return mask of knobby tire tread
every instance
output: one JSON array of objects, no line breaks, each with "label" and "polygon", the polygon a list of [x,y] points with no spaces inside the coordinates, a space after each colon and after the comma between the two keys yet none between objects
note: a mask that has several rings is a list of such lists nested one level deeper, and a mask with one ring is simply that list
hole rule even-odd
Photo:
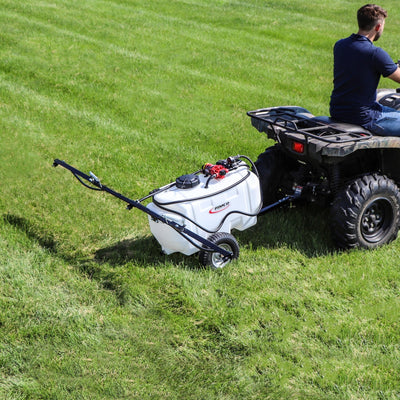
[{"label": "knobby tire tread", "polygon": [[[356,179],[347,186],[335,199],[331,211],[331,223],[333,239],[338,247],[343,249],[360,247],[373,248],[391,241],[396,238],[400,221],[400,215],[399,211],[400,201],[400,195],[398,187],[393,180],[389,179],[385,176],[376,173],[365,175]],[[389,196],[393,204],[394,220],[390,230],[383,241],[369,245],[362,240],[358,234],[358,219],[364,204],[372,197],[379,194]]]},{"label": "knobby tire tread", "polygon": [[[209,236],[208,240],[213,243],[219,245],[225,243],[231,247],[233,255],[233,259],[238,259],[240,250],[239,246],[234,236],[229,233],[225,232],[217,232]],[[211,265],[211,258],[213,253],[205,250],[201,250],[199,254],[199,259],[200,263],[204,266]]]}]

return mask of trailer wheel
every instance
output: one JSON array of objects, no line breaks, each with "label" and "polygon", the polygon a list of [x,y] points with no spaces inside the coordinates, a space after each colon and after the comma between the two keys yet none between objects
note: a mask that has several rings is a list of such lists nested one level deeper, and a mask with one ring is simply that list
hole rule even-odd
[{"label": "trailer wheel", "polygon": [[390,242],[397,237],[400,220],[400,195],[399,190],[394,181],[384,176],[377,174],[363,176],[354,180],[338,194],[334,201],[331,211],[331,222],[333,238],[339,248],[359,248],[371,249]]},{"label": "trailer wheel", "polygon": [[[233,259],[237,259],[239,256],[239,246],[237,241],[233,235],[225,232],[218,232],[211,235],[208,240],[213,243],[224,249],[233,253]],[[217,252],[204,250],[202,249],[200,252],[199,257],[200,263],[204,266],[210,266],[214,269],[221,269],[231,261],[230,259],[226,259],[223,255]]]}]

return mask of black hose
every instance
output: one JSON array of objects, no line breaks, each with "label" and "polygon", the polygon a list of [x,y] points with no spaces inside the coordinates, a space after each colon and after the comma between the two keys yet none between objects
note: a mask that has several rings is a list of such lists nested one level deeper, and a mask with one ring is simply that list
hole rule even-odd
[{"label": "black hose", "polygon": [[80,177],[77,174],[73,173],[73,175],[82,185],[91,190],[98,191],[103,191],[103,189],[101,188],[91,187],[93,186],[88,185],[82,181]]}]

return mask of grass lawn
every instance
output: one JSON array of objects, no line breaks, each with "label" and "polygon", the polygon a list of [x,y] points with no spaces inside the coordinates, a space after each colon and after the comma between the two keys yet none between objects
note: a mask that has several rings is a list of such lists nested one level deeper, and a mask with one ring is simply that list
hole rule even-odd
[{"label": "grass lawn", "polygon": [[[123,203],[106,194],[87,191],[63,168],[52,169],[52,161],[58,157],[86,172],[93,171],[105,184],[132,198],[139,198],[182,175],[199,169],[205,163],[241,153],[254,159],[273,143],[252,127],[246,111],[268,106],[299,105],[318,115],[327,114],[332,81],[332,43],[356,30],[356,11],[361,5],[359,1],[181,0],[0,0],[0,373],[0,399],[400,399],[399,240],[373,251],[337,252],[329,237],[328,211],[311,205],[275,211],[260,217],[257,225],[243,232],[234,232],[241,248],[240,258],[219,272],[200,268],[197,258],[174,254],[166,257],[150,233],[146,215],[136,210],[126,211]],[[400,13],[396,0],[387,0],[383,5],[389,12],[384,34],[378,43],[397,61]],[[382,80],[381,87],[395,87],[391,81]]]}]

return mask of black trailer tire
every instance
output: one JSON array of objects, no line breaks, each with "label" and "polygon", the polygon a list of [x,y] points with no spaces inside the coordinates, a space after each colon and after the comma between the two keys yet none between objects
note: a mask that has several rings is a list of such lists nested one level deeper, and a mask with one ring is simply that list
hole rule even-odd
[{"label": "black trailer tire", "polygon": [[[208,239],[211,242],[228,251],[233,253],[232,259],[237,259],[239,256],[239,246],[237,241],[233,235],[229,233],[223,232],[218,232],[211,235]],[[199,256],[200,263],[204,266],[210,266],[214,269],[221,269],[232,260],[226,259],[220,253],[212,251],[201,250]]]},{"label": "black trailer tire", "polygon": [[397,237],[400,219],[400,196],[399,189],[393,180],[378,174],[368,174],[354,180],[350,183],[336,196],[331,209],[331,223],[333,239],[338,247],[343,249],[354,248],[360,248],[371,249],[389,243]]},{"label": "black trailer tire", "polygon": [[286,195],[280,191],[280,187],[285,178],[285,174],[286,174],[296,168],[296,163],[286,155],[279,144],[277,144],[268,148],[264,152],[260,154],[255,162],[255,166],[257,170],[260,181],[260,184],[263,197],[263,204],[264,206],[272,204]]}]

